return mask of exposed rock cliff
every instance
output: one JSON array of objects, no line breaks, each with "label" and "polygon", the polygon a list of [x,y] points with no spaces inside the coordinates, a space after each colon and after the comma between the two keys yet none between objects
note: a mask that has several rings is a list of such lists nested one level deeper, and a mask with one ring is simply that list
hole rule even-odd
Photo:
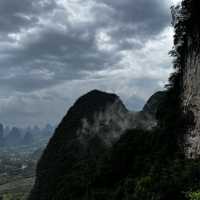
[{"label": "exposed rock cliff", "polygon": [[191,119],[195,123],[186,130],[185,151],[187,158],[195,158],[200,156],[200,17],[199,19],[200,4],[199,0],[183,0],[181,9],[177,9],[177,19],[175,25],[176,34],[175,37],[175,53],[176,55],[175,66],[178,70],[180,74],[181,93],[182,105],[184,113],[188,115],[188,124]]}]

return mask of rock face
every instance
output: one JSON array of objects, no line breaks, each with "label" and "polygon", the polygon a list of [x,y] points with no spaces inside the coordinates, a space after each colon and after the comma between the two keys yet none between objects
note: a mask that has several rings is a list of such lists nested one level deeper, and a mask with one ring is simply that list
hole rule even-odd
[{"label": "rock face", "polygon": [[96,160],[104,151],[113,145],[127,129],[138,128],[150,129],[156,125],[155,119],[151,116],[143,112],[139,113],[132,113],[128,111],[117,95],[94,90],[79,98],[69,110],[67,114],[57,128],[54,135],[51,139],[38,164],[37,171],[37,176],[34,188],[30,196],[29,200],[44,200],[52,199],[56,192],[59,186],[67,190],[69,186],[60,186],[57,182],[62,183],[61,179],[68,174],[77,174],[74,171],[80,161],[89,159]]},{"label": "rock face", "polygon": [[[92,118],[86,115],[81,118],[81,123],[79,128],[77,129],[76,134],[79,140],[82,144],[87,144],[91,137],[97,136],[99,138],[107,145],[112,145],[113,142],[118,139],[123,132],[124,131],[129,127],[130,127],[130,123],[131,119],[127,110],[123,104],[117,96],[109,94],[110,95],[97,91],[93,91],[81,98],[85,98],[85,101],[92,104],[96,101],[91,99],[93,98],[99,98],[100,103],[99,106],[100,106],[98,110],[94,109],[91,113],[92,114]],[[100,105],[102,102],[102,106]],[[91,105],[87,105],[87,107],[89,106]]]},{"label": "rock face", "polygon": [[[186,70],[184,71],[183,80],[183,85],[184,89],[183,96],[183,105],[186,111],[192,112],[194,116],[194,120],[195,124],[189,132],[186,139],[186,153],[188,157],[194,158],[200,156],[200,50],[196,49],[192,49],[192,44],[191,42],[192,38],[189,38],[187,43],[188,47],[189,48],[193,50],[187,53],[185,63]],[[195,39],[197,42],[199,47],[200,45],[200,38],[197,34]]]},{"label": "rock face", "polygon": [[186,156],[189,158],[195,158],[200,156],[200,22],[198,13],[200,9],[200,1],[196,0],[188,1],[183,1],[183,8],[182,10],[186,13],[185,18],[185,22],[182,17],[183,24],[180,23],[179,27],[185,27],[186,31],[181,34],[178,34],[178,41],[177,48],[179,48],[180,55],[182,76],[181,80],[182,84],[182,105],[185,112],[190,114],[194,119],[194,125],[187,130],[185,149]]},{"label": "rock face", "polygon": [[164,91],[160,91],[158,92],[157,92],[151,96],[143,108],[143,112],[146,113],[147,113],[156,118],[156,115],[160,105],[161,105],[165,98],[166,94],[166,92]]}]

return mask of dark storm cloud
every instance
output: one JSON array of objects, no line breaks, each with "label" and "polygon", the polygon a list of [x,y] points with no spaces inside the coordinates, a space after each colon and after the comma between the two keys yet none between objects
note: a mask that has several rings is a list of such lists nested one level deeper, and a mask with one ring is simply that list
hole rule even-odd
[{"label": "dark storm cloud", "polygon": [[[112,32],[112,36],[117,40],[122,40],[133,37],[133,35],[138,37],[142,40],[146,39],[156,35],[165,28],[167,24],[169,24],[170,19],[169,12],[164,5],[163,1],[157,0],[125,0],[121,1],[111,0],[103,0],[102,2],[112,9],[112,12],[108,13],[112,22],[112,25],[116,26],[117,24],[118,28]],[[98,13],[99,17],[102,14]]]},{"label": "dark storm cloud", "polygon": [[52,11],[52,10],[56,4],[53,0],[44,1],[42,0],[33,0],[35,1],[27,0],[1,0],[0,3],[0,32],[5,33],[14,33],[18,32],[22,28],[26,28],[32,26],[38,21],[38,17],[37,16],[42,14],[44,12]]},{"label": "dark storm cloud", "polygon": [[[9,59],[5,59],[0,61],[2,68],[2,72],[4,67],[7,69],[3,70],[8,72],[8,65],[10,69],[15,68],[14,72],[14,76],[6,77],[0,77],[1,86],[5,86],[7,85],[10,89],[23,91],[30,92],[33,90],[41,89],[48,87],[66,80],[81,79],[84,77],[84,71],[93,71],[100,70],[107,67],[112,66],[120,61],[120,56],[111,52],[98,51],[95,42],[94,37],[90,37],[84,38],[78,36],[80,36],[79,32],[74,32],[70,31],[69,33],[64,32],[54,29],[47,29],[40,33],[37,40],[29,41],[23,46],[16,49],[11,49],[12,54],[11,54]],[[43,77],[42,75],[33,73],[35,69],[48,72],[52,74],[52,75],[47,81],[46,77],[49,74],[42,73]]]},{"label": "dark storm cloud", "polygon": [[[16,37],[12,38],[14,43],[19,34],[21,29],[36,28],[32,34],[24,32],[24,41],[18,41],[19,45],[16,47],[12,46],[8,46],[0,60],[1,67],[4,68],[22,67],[27,68],[45,68],[54,73],[54,78],[62,80],[73,79],[81,77],[85,71],[94,71],[113,66],[119,62],[121,58],[119,54],[120,50],[135,48],[141,48],[145,38],[149,39],[160,32],[165,27],[169,20],[169,17],[161,2],[154,0],[127,0],[123,1],[105,0],[101,2],[96,2],[92,9],[94,19],[93,23],[80,23],[74,28],[66,18],[62,23],[58,18],[62,13],[64,8],[56,4],[53,0],[49,1],[35,0],[37,1],[17,0],[2,0],[0,3],[0,19],[1,32],[8,33],[16,33]],[[98,49],[96,42],[96,34],[102,29],[108,29],[108,34],[112,43],[116,46],[113,50],[107,51]],[[46,13],[52,13],[57,10],[57,15],[49,15],[52,22],[50,28],[48,23],[42,25],[38,23]],[[42,84],[35,84],[39,79],[29,79],[40,89]],[[23,76],[19,76],[18,81],[23,81]],[[100,5],[104,3],[106,7]],[[63,29],[58,26],[63,25]],[[24,86],[20,82],[18,85]],[[134,37],[136,40],[132,40]],[[5,59],[4,54],[6,54]]]},{"label": "dark storm cloud", "polygon": [[[108,70],[108,75],[114,70],[120,68],[125,68],[124,60],[127,58],[123,51],[128,51],[132,52],[142,50],[148,41],[152,40],[164,30],[169,24],[169,12],[162,1],[158,0],[99,0],[72,1],[62,0],[58,1],[54,0],[0,0],[0,83],[1,87],[0,94],[0,104],[5,105],[5,101],[1,102],[1,96],[6,94],[7,100],[10,94],[21,93],[20,98],[11,98],[12,106],[12,113],[9,109],[10,116],[14,113],[18,113],[17,109],[21,108],[20,116],[23,118],[23,110],[21,98],[25,94],[25,104],[30,105],[30,99],[26,95],[32,95],[33,92],[39,94],[43,90],[51,90],[51,88],[58,87],[67,81],[84,80],[95,78],[97,74],[103,70]],[[137,86],[147,87],[156,83],[148,80],[144,85],[142,78],[132,82]],[[33,115],[38,106],[35,104],[31,104],[34,110]],[[6,110],[3,109],[0,116],[6,116]],[[48,112],[41,109],[38,112]],[[97,80],[98,84],[95,87],[102,84]],[[40,108],[42,108],[42,102],[40,102]],[[112,80],[109,85],[112,87]],[[74,90],[78,89],[74,85]],[[64,100],[61,104],[64,105]]]},{"label": "dark storm cloud", "polygon": [[[32,64],[31,63],[35,65],[34,68],[47,68],[58,73],[59,73],[59,68],[61,67],[62,74],[66,70],[68,74],[71,70],[76,72],[87,70],[97,70],[103,67],[105,63],[112,64],[110,62],[112,57],[114,57],[117,63],[115,54],[112,56],[111,53],[106,53],[102,51],[98,51],[95,43],[95,39],[92,35],[86,38],[82,38],[81,32],[72,31],[66,32],[61,30],[53,29],[47,29],[39,33],[39,37],[35,40],[27,42],[25,46],[20,49],[16,49],[15,54],[9,62],[12,62],[9,64],[15,64],[22,65],[27,64],[25,67],[34,67],[28,64]],[[65,73],[66,79],[70,78]],[[33,63],[36,61],[37,65]],[[75,77],[71,77],[72,80]],[[84,32],[84,30],[81,31]]]}]

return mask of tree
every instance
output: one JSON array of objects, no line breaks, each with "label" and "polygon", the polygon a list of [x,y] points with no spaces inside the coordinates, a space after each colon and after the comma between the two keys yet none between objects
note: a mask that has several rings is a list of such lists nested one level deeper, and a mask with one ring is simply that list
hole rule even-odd
[{"label": "tree", "polygon": [[188,196],[189,198],[189,200],[200,200],[200,191],[195,191],[197,192],[190,192]]}]

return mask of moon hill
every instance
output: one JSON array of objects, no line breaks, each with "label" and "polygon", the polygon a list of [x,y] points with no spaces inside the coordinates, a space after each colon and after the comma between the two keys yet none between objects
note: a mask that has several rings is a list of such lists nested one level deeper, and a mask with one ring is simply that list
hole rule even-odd
[{"label": "moon hill", "polygon": [[[159,92],[153,95],[149,100],[142,111],[138,112],[129,112],[121,100],[117,95],[95,90],[94,90],[79,98],[69,110],[55,131],[54,135],[51,139],[38,164],[37,172],[37,176],[34,188],[29,199],[51,199],[55,194],[54,190],[58,186],[57,183],[62,179],[64,175],[68,176],[68,175],[77,171],[76,167],[81,167],[81,165],[86,165],[89,158],[96,162],[105,152],[112,148],[127,130],[131,129],[152,130],[157,125],[156,112],[163,96],[165,95],[165,92]],[[64,189],[70,189],[71,186],[68,187]]]}]

